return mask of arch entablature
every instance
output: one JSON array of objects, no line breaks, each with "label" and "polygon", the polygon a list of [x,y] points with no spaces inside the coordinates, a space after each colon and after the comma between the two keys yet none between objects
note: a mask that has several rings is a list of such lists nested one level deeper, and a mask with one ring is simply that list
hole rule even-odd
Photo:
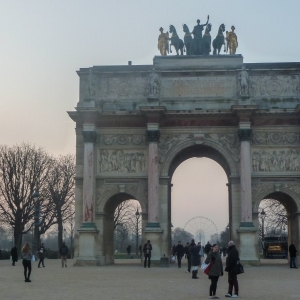
[{"label": "arch entablature", "polygon": [[272,183],[264,183],[262,184],[258,184],[252,187],[252,197],[253,209],[253,213],[258,213],[259,204],[264,198],[270,194],[277,192],[283,193],[287,195],[291,198],[292,198],[294,203],[291,203],[295,205],[298,212],[300,211],[300,190],[299,183],[284,184]]},{"label": "arch entablature", "polygon": [[132,196],[132,198],[125,197],[124,200],[132,199],[136,200],[140,203],[141,207],[143,213],[147,213],[148,209],[147,192],[147,186],[143,181],[142,183],[132,184],[103,184],[97,189],[96,196],[96,214],[100,213],[104,213],[105,208],[106,204],[110,201],[111,198],[119,194],[123,194],[125,195]]},{"label": "arch entablature", "polygon": [[161,165],[160,172],[160,176],[169,176],[170,167],[175,157],[181,152],[190,147],[194,146],[201,147],[201,145],[214,149],[222,158],[223,164],[212,157],[206,156],[213,159],[219,163],[224,169],[228,176],[232,176],[239,175],[238,169],[240,158],[238,144],[231,148],[227,143],[227,146],[217,141],[210,139],[205,138],[200,140],[196,138],[192,139],[187,139],[174,146],[172,145],[169,150],[164,152],[160,151],[160,161]]}]

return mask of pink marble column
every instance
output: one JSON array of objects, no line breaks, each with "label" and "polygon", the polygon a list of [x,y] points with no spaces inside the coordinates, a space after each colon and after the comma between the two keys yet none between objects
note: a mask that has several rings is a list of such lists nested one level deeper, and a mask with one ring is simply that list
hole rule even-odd
[{"label": "pink marble column", "polygon": [[252,202],[251,179],[251,148],[250,141],[252,133],[252,129],[239,129],[239,138],[241,142],[241,169],[240,173],[241,183],[240,181],[241,187],[241,226],[250,227],[252,223]]},{"label": "pink marble column", "polygon": [[95,157],[94,148],[94,144],[96,140],[96,132],[92,131],[83,131],[84,143],[84,155],[83,178],[83,222],[88,223],[93,222],[94,218],[94,193],[95,179],[94,166],[95,162],[94,161]]},{"label": "pink marble column", "polygon": [[155,227],[155,223],[159,223],[158,211],[159,206],[158,195],[159,180],[158,159],[158,143],[160,134],[158,130],[147,130],[147,136],[149,144],[148,149],[148,223]]}]

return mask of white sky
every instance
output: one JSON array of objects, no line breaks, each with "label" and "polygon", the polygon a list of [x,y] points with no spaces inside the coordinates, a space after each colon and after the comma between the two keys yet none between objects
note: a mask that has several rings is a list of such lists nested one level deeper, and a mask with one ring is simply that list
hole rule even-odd
[{"label": "white sky", "polygon": [[298,29],[300,5],[300,0],[250,0],[205,1],[195,0],[182,1],[174,0],[109,0],[34,0],[20,1],[14,0],[0,2],[0,64],[1,68],[0,81],[0,135],[2,144],[12,145],[24,141],[43,147],[53,154],[75,153],[75,142],[74,125],[65,111],[72,110],[78,101],[78,77],[75,71],[82,67],[90,67],[94,65],[110,65],[126,64],[130,60],[135,64],[152,64],[153,56],[159,54],[156,46],[160,26],[167,30],[170,24],[175,26],[180,37],[183,38],[182,24],[186,23],[192,31],[198,17],[204,24],[209,13],[212,26],[212,38],[216,37],[218,26],[224,22],[227,31],[234,24],[239,43],[237,53],[242,54],[245,62],[274,62],[299,61],[300,42]]}]

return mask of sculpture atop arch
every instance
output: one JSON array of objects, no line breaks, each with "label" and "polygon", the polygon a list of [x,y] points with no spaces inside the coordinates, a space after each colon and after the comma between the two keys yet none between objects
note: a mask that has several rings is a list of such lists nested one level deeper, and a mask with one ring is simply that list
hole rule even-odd
[{"label": "sculpture atop arch", "polygon": [[155,56],[153,65],[133,66],[97,66],[79,69],[80,91],[76,111],[70,111],[69,115],[76,123],[76,146],[77,150],[75,264],[87,264],[102,265],[113,263],[113,245],[109,242],[113,236],[111,208],[117,203],[130,197],[138,200],[142,206],[143,240],[151,240],[153,248],[152,256],[153,262],[159,263],[161,257],[170,255],[171,214],[171,181],[173,172],[182,161],[191,157],[211,157],[224,168],[228,178],[229,202],[229,216],[231,237],[238,245],[242,260],[256,265],[259,261],[257,250],[258,234],[257,203],[268,195],[287,195],[286,202],[290,201],[291,235],[299,248],[300,213],[299,209],[300,197],[299,183],[300,169],[299,151],[300,141],[300,63],[243,63],[242,55],[226,56],[220,55],[207,57],[193,56]]}]

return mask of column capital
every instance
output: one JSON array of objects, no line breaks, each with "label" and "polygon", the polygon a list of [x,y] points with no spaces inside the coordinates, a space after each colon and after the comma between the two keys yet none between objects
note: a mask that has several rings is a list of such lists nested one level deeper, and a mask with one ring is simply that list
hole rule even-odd
[{"label": "column capital", "polygon": [[158,143],[160,138],[160,131],[158,130],[146,130],[146,139],[148,143]]},{"label": "column capital", "polygon": [[97,133],[94,131],[84,131],[82,132],[84,143],[96,143],[97,139]]},{"label": "column capital", "polygon": [[252,137],[252,129],[239,129],[238,132],[238,136],[240,141],[251,141]]}]

